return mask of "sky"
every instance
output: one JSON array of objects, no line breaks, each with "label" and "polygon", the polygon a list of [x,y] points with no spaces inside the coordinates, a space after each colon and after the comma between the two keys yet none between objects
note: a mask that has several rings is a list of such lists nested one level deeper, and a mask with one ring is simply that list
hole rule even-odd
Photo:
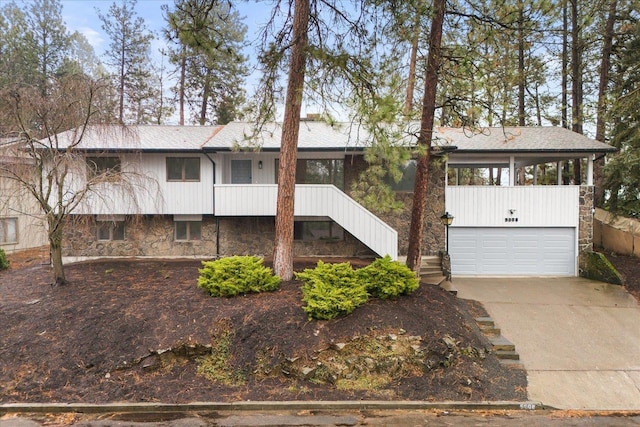
[{"label": "sky", "polygon": [[[102,22],[98,16],[98,10],[104,15],[108,14],[109,7],[113,4],[115,0],[60,0],[63,7],[62,15],[69,32],[78,31],[84,35],[92,46],[99,57],[108,49],[109,39],[102,29]],[[233,0],[241,16],[245,18],[243,22],[248,28],[246,40],[254,46],[246,48],[245,53],[250,59],[256,57],[255,47],[260,29],[270,17],[271,9],[271,2],[253,2]],[[137,15],[143,18],[148,29],[154,33],[155,38],[152,43],[151,52],[157,59],[161,56],[157,53],[165,44],[161,31],[165,26],[165,21],[163,16],[162,5],[174,5],[174,0],[138,0],[136,6]],[[248,78],[247,89],[248,94],[252,94],[259,79],[259,74],[255,72]]]}]

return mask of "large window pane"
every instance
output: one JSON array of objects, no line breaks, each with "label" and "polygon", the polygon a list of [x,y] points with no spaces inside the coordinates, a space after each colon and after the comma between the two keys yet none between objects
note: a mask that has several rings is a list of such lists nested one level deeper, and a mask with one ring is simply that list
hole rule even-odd
[{"label": "large window pane", "polygon": [[[332,184],[340,189],[344,188],[344,159],[298,159],[296,167],[296,183],[301,184]],[[276,160],[276,181],[277,183],[278,160]]]},{"label": "large window pane", "polygon": [[189,158],[175,157],[166,157],[167,181],[200,181],[200,158],[194,157]]},{"label": "large window pane", "polygon": [[294,240],[310,241],[321,240],[344,240],[344,230],[337,223],[330,221],[294,221]]},{"label": "large window pane", "polygon": [[86,161],[88,172],[89,177],[94,178],[101,175],[110,176],[118,176],[121,170],[121,165],[119,157],[87,157]]},{"label": "large window pane", "polygon": [[184,160],[185,180],[198,181],[200,180],[200,158],[185,158]]},{"label": "large window pane", "polygon": [[410,192],[414,191],[416,171],[417,167],[417,161],[413,159],[405,163],[401,168],[403,173],[402,177],[399,182],[395,182],[389,175],[385,179],[386,183],[390,186],[393,191],[404,192]]},{"label": "large window pane", "polygon": [[17,218],[0,218],[0,243],[17,243],[18,239],[17,232]]}]

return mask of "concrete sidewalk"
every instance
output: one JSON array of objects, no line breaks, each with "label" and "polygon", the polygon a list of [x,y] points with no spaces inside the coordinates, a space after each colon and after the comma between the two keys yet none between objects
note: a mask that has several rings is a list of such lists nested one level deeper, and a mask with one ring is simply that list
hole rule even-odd
[{"label": "concrete sidewalk", "polygon": [[640,410],[640,304],[621,287],[579,278],[454,278],[453,282],[459,297],[477,300],[483,304],[506,338],[513,342],[528,373],[528,384],[529,399],[557,408],[599,410]]}]

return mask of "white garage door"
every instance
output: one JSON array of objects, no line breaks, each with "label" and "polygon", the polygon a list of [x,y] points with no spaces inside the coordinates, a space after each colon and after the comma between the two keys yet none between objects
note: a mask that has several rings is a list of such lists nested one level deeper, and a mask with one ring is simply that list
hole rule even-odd
[{"label": "white garage door", "polygon": [[452,274],[456,275],[536,275],[571,276],[575,275],[575,228],[481,228],[465,227],[457,228],[451,227],[449,231],[449,248],[452,264]]}]

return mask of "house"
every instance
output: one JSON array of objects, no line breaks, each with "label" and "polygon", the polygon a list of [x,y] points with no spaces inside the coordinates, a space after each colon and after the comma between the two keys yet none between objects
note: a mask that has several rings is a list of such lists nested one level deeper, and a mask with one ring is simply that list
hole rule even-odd
[{"label": "house", "polygon": [[[74,217],[74,226],[68,229],[64,254],[68,259],[113,256],[211,257],[238,254],[271,255],[273,244],[277,188],[276,182],[281,125],[268,123],[259,134],[252,136],[252,124],[236,122],[221,127],[166,126],[99,127],[89,129],[77,149],[87,158],[87,174],[113,169],[127,172],[136,182],[109,181],[87,198]],[[437,128],[434,154],[439,159],[431,164],[428,208],[425,220],[424,254],[436,255],[447,248],[451,256],[453,274],[492,275],[578,275],[578,254],[592,249],[593,159],[615,149],[605,144],[559,127],[537,128],[493,128],[474,133],[463,129]],[[406,164],[406,179],[397,184],[397,197],[405,205],[403,212],[376,216],[349,197],[351,186],[367,168],[363,152],[371,142],[368,133],[352,124],[329,125],[322,122],[302,121],[300,129],[295,210],[294,251],[295,255],[390,256],[406,255],[412,195],[411,174],[415,164]],[[574,158],[584,158],[586,174],[580,185],[549,185],[549,176],[540,171],[561,168],[562,163]],[[481,185],[464,177],[485,181],[490,171],[501,171],[502,185]],[[447,230],[439,218],[446,210],[456,218]],[[73,131],[58,136],[60,147],[73,140]],[[409,144],[414,142],[417,128],[406,133]]]},{"label": "house", "polygon": [[42,247],[47,244],[47,238],[45,224],[36,202],[30,194],[26,191],[25,187],[9,177],[11,171],[22,171],[31,169],[27,159],[11,154],[15,150],[9,149],[17,144],[14,139],[0,138],[0,147],[3,151],[0,155],[0,248],[7,253]]}]

